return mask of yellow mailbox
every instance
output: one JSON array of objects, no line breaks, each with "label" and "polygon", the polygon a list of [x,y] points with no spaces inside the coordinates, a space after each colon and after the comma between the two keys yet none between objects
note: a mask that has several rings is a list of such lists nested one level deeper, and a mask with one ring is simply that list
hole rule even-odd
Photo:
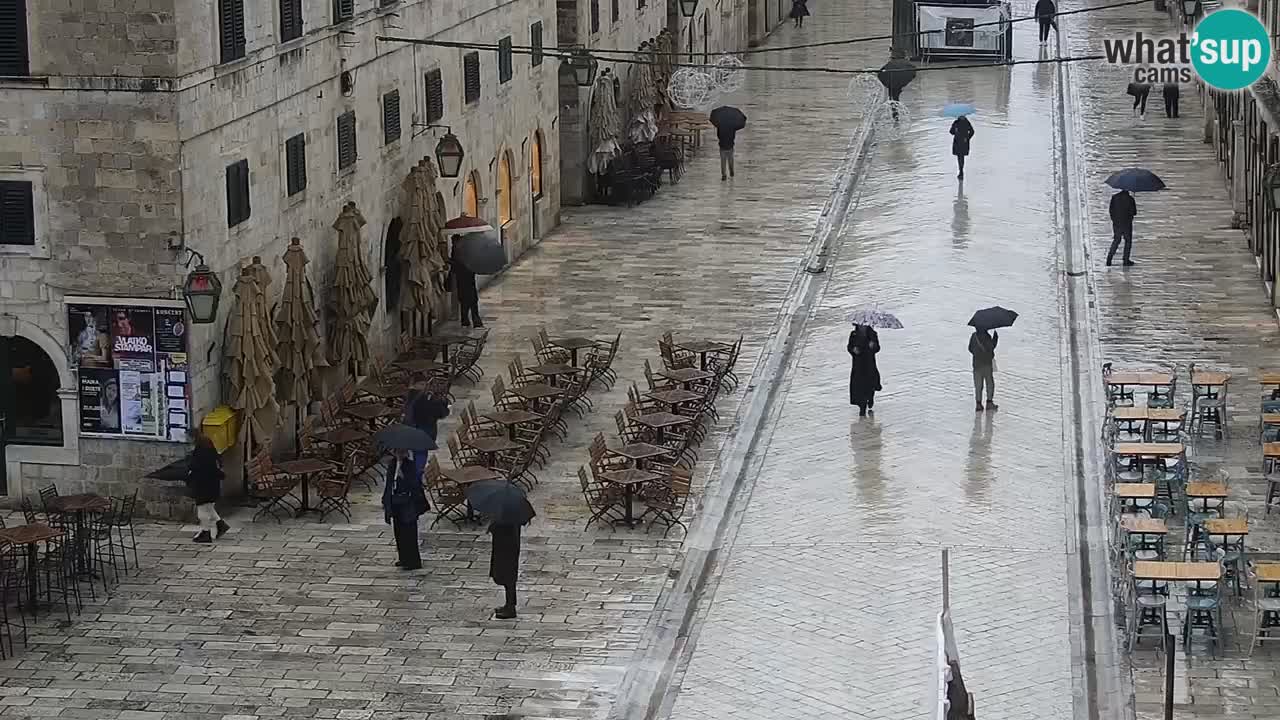
[{"label": "yellow mailbox", "polygon": [[202,421],[201,427],[203,432],[211,441],[217,452],[222,453],[234,444],[237,436],[237,413],[229,407],[224,405],[216,408],[209,412]]}]

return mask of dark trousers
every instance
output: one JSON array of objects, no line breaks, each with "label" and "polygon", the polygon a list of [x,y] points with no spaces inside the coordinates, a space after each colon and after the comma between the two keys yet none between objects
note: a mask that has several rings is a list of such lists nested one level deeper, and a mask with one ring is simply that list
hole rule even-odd
[{"label": "dark trousers", "polygon": [[1129,261],[1132,246],[1133,228],[1132,224],[1123,224],[1113,222],[1113,241],[1110,247],[1107,258],[1107,263],[1110,264],[1123,238],[1124,246],[1123,261]]},{"label": "dark trousers", "polygon": [[480,328],[483,324],[478,309],[478,297],[474,298],[465,298],[460,300],[460,321],[461,325],[466,326],[474,325]]},{"label": "dark trousers", "polygon": [[1133,109],[1140,112],[1141,114],[1145,115],[1146,105],[1149,94],[1149,90],[1145,90],[1134,96],[1134,100]]},{"label": "dark trousers", "polygon": [[1041,43],[1047,42],[1053,22],[1051,18],[1042,18],[1038,20],[1039,28],[1039,39]]},{"label": "dark trousers", "polygon": [[418,530],[416,518],[412,523],[407,523],[397,519],[393,519],[393,527],[399,562],[403,568],[416,569],[422,566],[421,558],[419,549]]},{"label": "dark trousers", "polygon": [[503,586],[505,591],[505,607],[511,608],[515,608],[517,601],[516,587],[514,584]]},{"label": "dark trousers", "polygon": [[1176,96],[1165,96],[1164,99],[1165,111],[1168,118],[1177,118],[1179,115],[1178,104],[1179,98]]}]

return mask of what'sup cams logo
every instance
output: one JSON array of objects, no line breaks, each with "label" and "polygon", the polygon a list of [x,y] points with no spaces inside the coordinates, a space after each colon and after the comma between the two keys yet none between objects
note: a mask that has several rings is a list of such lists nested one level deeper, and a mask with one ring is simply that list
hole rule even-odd
[{"label": "what'sup cams logo", "polygon": [[1271,60],[1273,49],[1271,40],[1262,22],[1254,14],[1238,9],[1222,9],[1208,14],[1195,27],[1191,35],[1184,33],[1172,38],[1151,38],[1140,32],[1131,37],[1104,39],[1104,55],[1108,63],[1133,67],[1134,82],[1155,84],[1172,83],[1191,83],[1195,75],[1215,89],[1229,91],[1245,89],[1260,79]]}]

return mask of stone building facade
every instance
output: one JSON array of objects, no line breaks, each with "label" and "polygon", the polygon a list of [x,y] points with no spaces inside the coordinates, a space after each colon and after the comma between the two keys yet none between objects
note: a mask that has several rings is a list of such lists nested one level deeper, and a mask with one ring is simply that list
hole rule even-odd
[{"label": "stone building facade", "polygon": [[[425,46],[374,40],[378,36],[433,38],[460,42],[556,45],[556,3],[551,0],[101,0],[91,10],[65,0],[0,0],[0,219],[0,367],[11,366],[0,383],[9,430],[3,447],[4,495],[23,495],[53,481],[65,492],[79,488],[115,493],[133,492],[142,474],[186,453],[185,444],[83,432],[82,380],[68,306],[172,307],[186,272],[187,248],[201,253],[226,287],[217,324],[191,326],[183,340],[189,364],[176,377],[188,382],[192,425],[221,402],[219,367],[230,292],[241,261],[259,254],[274,276],[271,302],[283,283],[282,255],[291,236],[303,239],[319,304],[331,284],[336,237],[331,225],[345,202],[354,201],[366,217],[366,256],[379,296],[386,294],[386,235],[401,208],[400,185],[414,163],[432,152],[445,124],[461,140],[466,156],[461,178],[439,184],[451,215],[469,211],[502,226],[510,258],[522,253],[558,222],[560,201],[557,122],[558,63],[555,59]],[[369,340],[374,353],[387,348],[400,331],[383,297]],[[172,514],[179,489],[141,483],[144,505],[152,514]],[[286,142],[301,135],[305,189],[286,177]],[[247,166],[248,204],[228,203],[230,168]],[[339,118],[354,113],[355,147],[339,152]]]}]

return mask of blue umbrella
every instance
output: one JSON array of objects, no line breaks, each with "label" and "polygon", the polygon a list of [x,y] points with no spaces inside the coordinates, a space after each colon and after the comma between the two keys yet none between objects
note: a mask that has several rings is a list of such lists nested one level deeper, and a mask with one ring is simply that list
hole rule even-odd
[{"label": "blue umbrella", "polygon": [[957,117],[976,114],[976,107],[968,103],[949,103],[942,108],[941,115],[945,117]]},{"label": "blue umbrella", "polygon": [[1127,168],[1114,173],[1105,180],[1105,184],[1119,190],[1126,190],[1132,192],[1153,192],[1165,189],[1166,185],[1159,177],[1149,170],[1140,168]]}]

